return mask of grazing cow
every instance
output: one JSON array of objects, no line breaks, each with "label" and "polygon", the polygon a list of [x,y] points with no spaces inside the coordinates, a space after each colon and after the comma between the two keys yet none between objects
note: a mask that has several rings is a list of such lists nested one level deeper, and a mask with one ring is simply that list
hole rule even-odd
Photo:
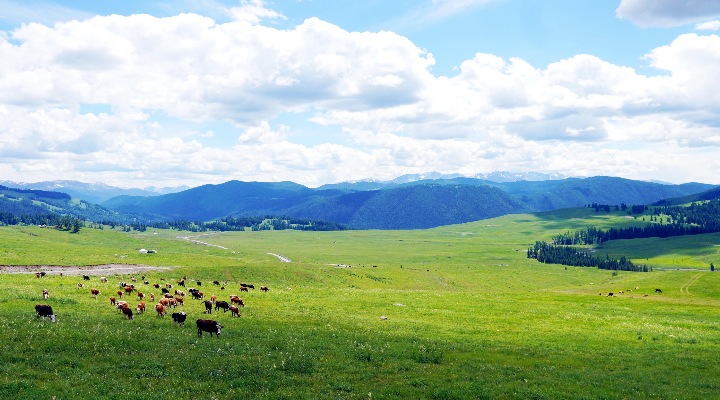
[{"label": "grazing cow", "polygon": [[105,283],[109,282],[108,281],[106,277],[102,277],[100,278],[101,282]]},{"label": "grazing cow", "polygon": [[125,307],[121,309],[124,315],[125,316],[130,320],[134,320],[134,316],[132,311],[129,307]]},{"label": "grazing cow", "polygon": [[132,293],[134,290],[134,288],[130,286],[126,286],[124,289],[125,293],[128,294]]},{"label": "grazing cow", "polygon": [[248,285],[244,283],[240,283],[241,288],[242,287],[246,287]]},{"label": "grazing cow", "polygon": [[661,293],[662,295],[662,290],[660,289],[655,289],[656,294],[657,293]]},{"label": "grazing cow", "polygon": [[144,313],[146,309],[146,303],[143,301],[141,301],[136,309],[138,313]]},{"label": "grazing cow", "polygon": [[159,316],[164,318],[166,313],[164,305],[163,305],[159,303],[155,306],[155,309],[158,315]]},{"label": "grazing cow", "polygon": [[156,288],[160,288],[160,285],[156,283],[155,282],[152,286]]},{"label": "grazing cow", "polygon": [[137,282],[137,279],[133,277],[131,277],[131,281],[135,283]]},{"label": "grazing cow", "polygon": [[214,282],[213,280],[213,284],[219,286],[221,285],[219,281],[215,280]]},{"label": "grazing cow", "polygon": [[185,293],[183,291],[179,291],[178,290],[177,295],[179,295],[179,296],[184,298],[185,297]]},{"label": "grazing cow", "polygon": [[155,298],[155,294],[153,293],[151,293],[150,296],[151,297],[151,301],[153,301],[154,303]]},{"label": "grazing cow", "polygon": [[222,285],[221,290],[225,290],[225,286],[223,286]]},{"label": "grazing cow", "polygon": [[265,286],[261,286],[260,289],[261,291],[265,291],[265,292],[269,291],[269,288]]},{"label": "grazing cow", "polygon": [[48,299],[49,295],[49,291],[47,289],[43,289],[43,297],[44,299]]},{"label": "grazing cow", "polygon": [[172,316],[173,322],[179,326],[183,326],[187,316],[185,312],[181,312],[177,313],[173,313]]},{"label": "grazing cow", "polygon": [[182,297],[176,296],[174,300],[175,300],[178,305],[180,305],[184,306],[184,302]]},{"label": "grazing cow", "polygon": [[633,289],[638,290],[639,290],[639,287],[636,287]]},{"label": "grazing cow", "polygon": [[177,282],[179,286],[181,286],[185,287],[185,280],[183,280],[185,279],[181,280],[178,282]]},{"label": "grazing cow", "polygon": [[211,299],[211,302],[215,303],[216,299],[216,296],[214,295],[212,295],[210,299]]},{"label": "grazing cow", "polygon": [[165,298],[172,299],[173,297],[173,295],[168,293],[166,293],[162,296]]},{"label": "grazing cow", "polygon": [[237,304],[240,306],[244,307],[245,305],[242,299],[236,296],[230,298],[232,304],[238,303]]},{"label": "grazing cow", "polygon": [[122,291],[118,290],[117,293],[120,298],[122,297],[123,293]]},{"label": "grazing cow", "polygon": [[[177,306],[177,302],[174,298],[170,298],[169,300],[168,298],[168,305],[173,307],[174,308],[178,307]],[[168,308],[169,310],[169,307]]]},{"label": "grazing cow", "polygon": [[254,285],[249,284],[249,285],[246,286],[249,287],[249,288],[254,290],[255,289]]},{"label": "grazing cow", "polygon": [[83,279],[89,281],[90,279],[90,277],[86,275],[83,275]]},{"label": "grazing cow", "polygon": [[239,309],[238,307],[233,305],[234,306],[230,306],[229,309],[231,312],[231,317],[236,315],[240,318]]},{"label": "grazing cow", "polygon": [[40,278],[40,273],[38,273],[40,272],[36,273],[36,278]]},{"label": "grazing cow", "polygon": [[204,298],[204,296],[203,292],[199,292],[198,290],[197,294],[201,297],[199,298]]},{"label": "grazing cow", "polygon": [[144,284],[147,285],[150,283],[147,281],[143,281]]},{"label": "grazing cow", "polygon": [[246,287],[241,287],[240,290],[240,292],[249,292],[248,288]]},{"label": "grazing cow", "polygon": [[643,295],[643,297],[649,297],[649,295],[645,294],[647,295]]},{"label": "grazing cow", "polygon": [[40,277],[45,277],[46,273],[44,272],[40,272]]},{"label": "grazing cow", "polygon": [[165,288],[162,288],[161,291],[164,295],[165,294],[169,293],[169,289]]},{"label": "grazing cow", "polygon": [[619,294],[623,294],[624,292],[623,291],[619,291]]},{"label": "grazing cow", "polygon": [[78,283],[77,286],[79,288],[83,288],[84,286],[84,284],[80,283]]},{"label": "grazing cow", "polygon": [[169,308],[170,303],[169,299],[165,298],[163,298],[159,300],[159,304],[162,304],[165,308]]},{"label": "grazing cow", "polygon": [[122,282],[119,282],[120,289],[121,288],[123,288],[128,285],[126,283],[121,281]]},{"label": "grazing cow", "polygon": [[116,305],[116,298],[114,297],[110,297],[111,306],[112,305]]},{"label": "grazing cow", "polygon": [[227,312],[229,307],[228,303],[224,301],[216,301],[215,304],[215,309],[217,312],[218,308],[220,308],[224,310],[224,312]]},{"label": "grazing cow", "polygon": [[192,295],[193,299],[201,299],[202,297],[199,292],[195,291],[191,293],[193,294]]},{"label": "grazing cow", "polygon": [[146,295],[141,292],[139,290],[137,294],[138,298],[143,299],[145,296]]},{"label": "grazing cow", "polygon": [[197,285],[200,286],[202,285],[201,281],[197,280],[199,281],[196,281]]},{"label": "grazing cow", "polygon": [[37,319],[48,317],[51,321],[52,322],[56,322],[55,320],[55,316],[51,307],[51,306],[47,305],[43,305],[37,304],[35,308],[37,315]]},{"label": "grazing cow", "polygon": [[100,295],[100,291],[96,289],[92,288],[91,289],[91,295],[96,298],[97,298],[98,295]]},{"label": "grazing cow", "polygon": [[173,288],[173,285],[169,284],[171,283],[166,283],[165,285],[167,289]]},{"label": "grazing cow", "polygon": [[212,320],[199,319],[195,322],[198,328],[198,336],[202,338],[202,332],[209,332],[212,338],[212,334],[215,333],[218,338],[223,326],[217,323],[216,321]]},{"label": "grazing cow", "polygon": [[204,304],[206,310],[205,313],[209,314],[213,313],[212,312],[213,303],[209,301],[205,301]]},{"label": "grazing cow", "polygon": [[613,292],[611,292],[606,296],[609,297],[613,297],[614,296]]}]

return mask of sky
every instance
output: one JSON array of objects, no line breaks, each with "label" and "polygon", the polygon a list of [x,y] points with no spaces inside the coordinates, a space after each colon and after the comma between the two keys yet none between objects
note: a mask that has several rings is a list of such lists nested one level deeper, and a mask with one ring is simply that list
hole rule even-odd
[{"label": "sky", "polygon": [[439,172],[469,175],[494,171],[559,173],[575,176],[610,176],[677,183],[691,182],[720,183],[720,2],[713,0],[375,0],[362,1],[312,0],[66,1],[0,1],[0,180],[27,182],[66,179],[128,187],[198,185],[229,181],[292,181],[313,187],[328,183],[371,178],[385,180],[409,173]]}]

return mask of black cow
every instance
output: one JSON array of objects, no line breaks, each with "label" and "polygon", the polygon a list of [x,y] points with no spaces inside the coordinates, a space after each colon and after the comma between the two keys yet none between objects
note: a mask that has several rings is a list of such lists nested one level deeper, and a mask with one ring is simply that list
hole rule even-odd
[{"label": "black cow", "polygon": [[221,308],[226,312],[228,311],[229,305],[227,302],[223,301],[216,301],[215,306],[215,310],[218,310],[216,309]]},{"label": "black cow", "polygon": [[185,312],[181,312],[177,313],[173,313],[172,316],[173,321],[179,326],[183,326],[187,316]]},{"label": "black cow", "polygon": [[255,289],[254,285],[250,285],[252,284],[246,286],[249,287],[249,288],[254,290]]},{"label": "black cow", "polygon": [[217,323],[216,321],[212,320],[199,319],[195,322],[198,328],[198,336],[202,338],[202,331],[210,332],[211,338],[214,332],[218,338],[223,326]]},{"label": "black cow", "polygon": [[662,295],[662,290],[660,289],[655,289],[656,294],[657,293],[661,293]]},{"label": "black cow", "polygon": [[89,282],[90,278],[90,277],[86,275],[83,275],[83,279],[86,280],[88,280]]},{"label": "black cow", "polygon": [[205,301],[204,303],[206,311],[205,313],[211,314],[212,313],[212,309],[213,303],[210,301]]},{"label": "black cow", "polygon": [[217,281],[213,281],[213,284],[219,286],[220,286],[220,282],[216,280]]},{"label": "black cow", "polygon": [[55,316],[51,307],[51,306],[47,305],[43,305],[37,304],[35,308],[37,315],[37,319],[48,317],[51,321],[52,322],[56,322],[55,320]]},{"label": "black cow", "polygon": [[169,293],[169,289],[166,288],[162,288],[161,290],[163,294],[165,294]]},{"label": "black cow", "polygon": [[202,299],[203,296],[197,291],[193,291],[192,294],[193,299]]},{"label": "black cow", "polygon": [[201,281],[196,281],[196,282],[198,286],[202,286],[202,285]]}]

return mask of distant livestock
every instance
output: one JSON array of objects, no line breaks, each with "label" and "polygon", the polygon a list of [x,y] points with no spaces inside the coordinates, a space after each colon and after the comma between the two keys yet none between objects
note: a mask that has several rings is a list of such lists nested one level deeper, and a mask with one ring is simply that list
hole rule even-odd
[{"label": "distant livestock", "polygon": [[132,311],[133,310],[128,307],[124,307],[122,310],[123,313],[125,317],[126,317],[130,320],[134,320],[134,316]]},{"label": "distant livestock", "polygon": [[212,312],[213,303],[210,301],[206,301],[204,302],[205,310],[206,310],[205,313],[209,314],[213,313]]},{"label": "distant livestock", "polygon": [[42,291],[43,297],[44,299],[48,299],[49,295],[49,291],[47,289],[43,289],[43,293]]},{"label": "distant livestock", "polygon": [[155,307],[155,309],[158,315],[159,316],[164,318],[166,314],[165,307],[161,304],[157,304]]},{"label": "distant livestock", "polygon": [[246,287],[241,287],[240,290],[242,292],[248,292],[248,288]]},{"label": "distant livestock", "polygon": [[198,336],[202,338],[202,332],[209,332],[212,338],[212,334],[215,333],[218,338],[222,330],[223,326],[219,324],[214,320],[198,319],[196,323],[198,330]]},{"label": "distant livestock", "polygon": [[265,286],[261,286],[260,289],[260,290],[265,292],[269,291],[269,288]]},{"label": "distant livestock", "polygon": [[102,277],[100,278],[101,282],[105,283],[109,282],[108,281],[106,277]]},{"label": "distant livestock", "polygon": [[41,317],[44,318],[42,319],[49,318],[51,322],[56,322],[55,316],[51,307],[51,306],[47,305],[43,305],[37,304],[35,308],[37,315],[37,317],[38,321]]},{"label": "distant livestock", "polygon": [[656,294],[657,293],[661,293],[662,295],[662,290],[660,289],[655,289]]},{"label": "distant livestock", "polygon": [[231,318],[232,316],[236,316],[240,317],[239,310],[240,309],[236,306],[233,305],[229,307],[229,308],[231,312]]},{"label": "distant livestock", "polygon": [[100,291],[97,289],[91,288],[91,295],[96,298],[97,298],[98,295],[100,295]]},{"label": "distant livestock", "polygon": [[143,301],[141,301],[136,309],[137,312],[140,313],[145,313],[146,307],[146,303]]},{"label": "distant livestock", "polygon": [[90,279],[90,277],[86,275],[83,275],[83,279],[89,281]]},{"label": "distant livestock", "polygon": [[111,306],[112,304],[113,306],[116,305],[116,298],[114,297],[110,297]]},{"label": "distant livestock", "polygon": [[216,301],[215,305],[215,309],[217,312],[218,308],[220,308],[224,310],[224,312],[227,312],[229,307],[228,303],[224,301]]}]

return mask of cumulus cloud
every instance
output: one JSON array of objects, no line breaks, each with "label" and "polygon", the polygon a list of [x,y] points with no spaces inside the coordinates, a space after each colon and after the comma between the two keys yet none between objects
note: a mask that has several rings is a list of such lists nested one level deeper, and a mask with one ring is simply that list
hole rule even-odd
[{"label": "cumulus cloud", "polygon": [[[558,171],[573,174],[606,174],[642,178],[641,174],[690,174],[691,179],[714,181],[702,171],[677,166],[679,159],[717,166],[712,156],[720,143],[720,37],[683,34],[668,45],[652,49],[645,58],[663,74],[649,77],[584,53],[537,69],[524,60],[480,53],[462,63],[454,77],[432,75],[433,56],[393,32],[349,32],[313,17],[292,29],[280,30],[258,24],[261,19],[283,18],[260,1],[246,1],[236,11],[245,15],[225,24],[191,13],[161,19],[148,15],[102,16],[52,25],[27,24],[0,38],[0,171],[8,179],[22,180],[67,178],[149,185],[159,180],[190,184],[231,179],[262,180],[292,180],[311,185],[347,179],[390,178],[401,174],[430,171],[472,173],[499,170]],[[312,111],[312,123],[344,127],[334,142],[310,146],[293,143],[293,127],[272,124],[280,114]],[[243,132],[228,140],[227,133],[195,132],[171,135],[152,117],[157,112],[187,122],[227,121]],[[111,114],[80,114],[80,104],[110,104]],[[193,135],[227,141],[223,147],[205,147]],[[652,156],[658,150],[673,157]]]},{"label": "cumulus cloud", "polygon": [[700,23],[695,26],[695,30],[711,30],[715,31],[719,29],[720,29],[720,20],[712,20],[714,21],[703,22],[705,23]]},{"label": "cumulus cloud", "polygon": [[634,24],[641,27],[670,27],[683,25],[708,20],[720,16],[720,2],[713,0],[695,0],[691,1],[681,0],[623,0],[616,10],[616,17],[623,19],[628,19]]}]

